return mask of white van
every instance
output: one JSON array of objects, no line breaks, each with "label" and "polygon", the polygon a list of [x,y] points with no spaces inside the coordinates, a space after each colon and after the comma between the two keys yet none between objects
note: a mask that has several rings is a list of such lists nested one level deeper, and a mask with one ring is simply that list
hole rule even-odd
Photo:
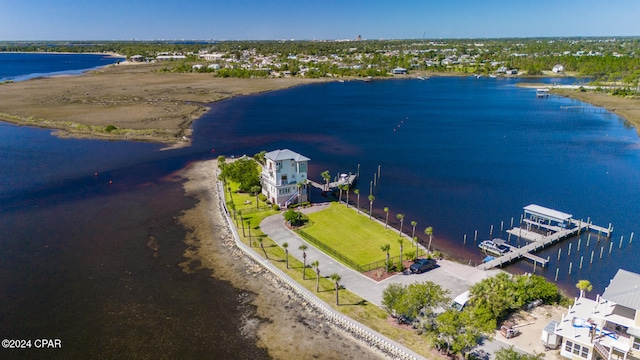
[{"label": "white van", "polygon": [[451,306],[452,308],[458,311],[462,311],[463,309],[466,305],[470,298],[470,291],[466,291],[455,298]]}]

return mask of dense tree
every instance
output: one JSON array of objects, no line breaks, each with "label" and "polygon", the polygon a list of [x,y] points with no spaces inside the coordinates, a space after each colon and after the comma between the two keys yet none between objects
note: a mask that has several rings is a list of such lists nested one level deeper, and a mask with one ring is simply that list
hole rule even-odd
[{"label": "dense tree", "polygon": [[357,198],[357,211],[359,215],[360,206],[359,205],[360,196],[360,192],[359,189],[355,189],[354,192],[356,194]]},{"label": "dense tree", "polygon": [[240,184],[240,190],[244,192],[250,192],[252,187],[256,186],[260,186],[260,177],[257,164],[253,159],[240,159],[238,160],[227,164],[222,168],[223,176],[224,178],[229,179]]},{"label": "dense tree", "polygon": [[372,206],[374,199],[375,201],[375,196],[370,194],[368,197],[369,203],[369,217],[371,220],[372,216]]},{"label": "dense tree", "polygon": [[541,360],[545,358],[544,353],[527,354],[519,352],[514,350],[513,346],[506,348],[501,348],[495,351],[495,360]]},{"label": "dense tree", "polygon": [[395,304],[395,310],[397,314],[405,316],[410,319],[415,319],[419,314],[424,317],[433,317],[437,308],[443,308],[448,305],[450,300],[448,296],[449,291],[442,288],[441,286],[429,281],[421,283],[413,283],[407,286],[399,300]]}]

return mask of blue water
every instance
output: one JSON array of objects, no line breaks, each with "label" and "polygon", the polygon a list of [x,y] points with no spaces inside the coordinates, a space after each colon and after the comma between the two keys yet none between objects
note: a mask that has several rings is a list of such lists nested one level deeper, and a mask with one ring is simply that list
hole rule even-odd
[{"label": "blue water", "polygon": [[[236,338],[235,321],[240,317],[234,301],[227,303],[215,300],[222,293],[224,299],[236,299],[232,288],[209,277],[184,276],[176,264],[182,261],[184,230],[174,219],[195,203],[183,197],[182,184],[172,175],[192,162],[221,155],[236,156],[287,147],[310,158],[310,178],[320,181],[320,173],[327,169],[333,174],[360,170],[361,205],[365,205],[373,177],[380,165],[381,175],[374,188],[374,212],[382,218],[384,206],[390,208],[390,221],[397,227],[395,214],[405,213],[405,231],[413,219],[423,241],[423,228],[433,226],[435,247],[464,262],[478,263],[483,257],[472,240],[476,229],[479,241],[488,238],[491,224],[497,237],[502,220],[506,228],[513,216],[517,222],[524,206],[535,202],[605,226],[611,221],[616,229],[611,240],[571,239],[538,254],[551,260],[548,268],[535,270],[553,281],[558,268],[558,284],[571,292],[579,279],[589,279],[600,294],[619,267],[640,273],[640,262],[635,260],[640,234],[629,244],[630,234],[640,232],[640,187],[640,141],[635,130],[614,114],[567,112],[559,107],[584,104],[562,97],[535,98],[535,90],[516,87],[517,79],[433,78],[426,80],[395,80],[316,84],[253,96],[237,97],[210,105],[212,110],[194,124],[194,140],[191,148],[163,151],[155,144],[93,140],[58,139],[48,130],[0,124],[0,263],[0,302],[11,305],[0,313],[5,325],[11,324],[12,336],[58,334],[63,323],[67,339],[89,344],[86,334],[103,331],[104,338],[122,336],[104,325],[127,324],[129,317],[155,320],[150,326],[168,336],[185,336],[181,350],[210,347],[247,352],[247,357],[256,357],[256,350],[230,340]],[[151,258],[147,244],[148,236],[154,236],[160,244],[159,258]],[[521,261],[507,268],[517,273],[534,271],[530,262]],[[114,304],[142,304],[135,313],[113,308]],[[158,325],[170,318],[184,322],[177,325]],[[41,70],[11,75],[20,79]],[[221,323],[201,328],[201,320]],[[99,318],[90,324],[81,320]],[[189,346],[195,335],[197,346]],[[562,259],[555,260],[561,247]]]},{"label": "blue water", "polygon": [[79,74],[85,71],[112,64],[124,60],[124,58],[106,55],[86,54],[69,54],[47,53],[40,54],[28,53],[6,53],[0,52],[0,82],[8,80],[21,81],[42,76],[63,75],[70,75]]},{"label": "blue water", "polygon": [[[311,158],[310,177],[320,182],[321,171],[328,170],[335,176],[339,172],[356,172],[359,163],[361,176],[359,187],[365,202],[379,164],[382,174],[373,191],[375,211],[382,217],[383,207],[389,207],[391,220],[398,213],[405,213],[405,226],[415,219],[420,235],[428,225],[434,228],[436,247],[466,262],[479,263],[483,257],[473,242],[474,232],[478,229],[478,241],[489,238],[491,225],[495,227],[492,236],[508,236],[499,233],[501,221],[508,228],[512,216],[518,222],[523,206],[534,203],[573,214],[575,219],[590,219],[597,225],[614,224],[615,251],[608,255],[608,241],[585,248],[586,238],[581,241],[581,253],[576,252],[577,244],[573,244],[572,258],[566,259],[568,241],[539,254],[552,259],[547,269],[536,268],[536,272],[553,279],[558,268],[558,282],[571,290],[578,279],[588,278],[600,292],[619,267],[639,272],[640,264],[629,254],[636,250],[636,243],[628,244],[631,232],[640,232],[640,188],[636,185],[640,174],[640,143],[636,131],[615,115],[564,111],[560,106],[585,105],[565,97],[536,98],[535,90],[516,87],[517,79],[433,78],[427,81],[409,80],[318,84],[256,96],[240,97],[215,104],[206,119],[195,124],[196,136],[208,136],[217,150],[229,154],[252,154],[263,149],[289,148]],[[533,272],[532,264],[522,261],[510,268],[517,272]],[[603,259],[597,259],[600,246],[607,246]],[[596,261],[588,266],[591,250],[596,251]],[[556,262],[558,247],[564,247],[564,256]],[[624,236],[622,249],[618,249],[619,236]],[[583,256],[583,268],[579,269],[579,256]],[[465,233],[469,241],[463,246]],[[572,275],[567,273],[572,262]]]}]

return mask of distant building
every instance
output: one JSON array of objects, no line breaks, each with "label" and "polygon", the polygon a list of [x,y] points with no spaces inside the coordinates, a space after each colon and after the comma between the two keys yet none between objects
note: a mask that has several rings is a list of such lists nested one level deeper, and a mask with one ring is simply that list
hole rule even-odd
[{"label": "distant building", "polygon": [[555,73],[561,73],[565,71],[565,69],[563,65],[557,64],[552,68],[552,72]]},{"label": "distant building", "polygon": [[560,355],[570,359],[585,359],[589,360],[604,359],[609,360],[613,359],[630,360],[640,358],[640,274],[619,269],[602,295],[597,295],[595,301],[581,295],[563,316],[561,322],[556,325],[555,334],[562,337]]},{"label": "distant building", "polygon": [[399,67],[392,69],[392,74],[396,75],[403,74],[407,74],[407,69]]},{"label": "distant building", "polygon": [[[307,175],[309,158],[294,152],[288,149],[282,150],[275,150],[265,154],[265,164],[262,169],[261,178],[262,192],[272,204],[276,204],[282,208],[285,208],[294,203],[299,203],[308,201],[307,183]],[[298,184],[303,184],[299,189]]]}]

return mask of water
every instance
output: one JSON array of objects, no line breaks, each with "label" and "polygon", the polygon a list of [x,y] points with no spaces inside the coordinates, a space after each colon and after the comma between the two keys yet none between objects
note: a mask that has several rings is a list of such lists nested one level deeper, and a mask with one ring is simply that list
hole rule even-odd
[{"label": "water", "polygon": [[[375,212],[382,218],[384,206],[390,208],[390,221],[398,213],[405,213],[405,230],[413,219],[418,222],[418,232],[424,240],[423,228],[433,226],[436,247],[463,261],[478,264],[483,257],[473,242],[474,231],[478,230],[478,241],[489,238],[490,226],[494,225],[494,236],[508,237],[499,233],[501,220],[508,227],[512,216],[518,222],[523,206],[534,203],[573,214],[575,219],[590,219],[597,225],[614,224],[615,251],[608,255],[608,241],[586,248],[584,238],[580,255],[574,250],[571,258],[556,259],[558,248],[568,246],[568,241],[540,253],[542,257],[551,256],[549,268],[535,270],[553,281],[557,267],[559,285],[574,292],[574,284],[580,279],[589,279],[600,293],[619,267],[639,272],[639,265],[629,254],[636,250],[636,243],[628,244],[631,232],[638,232],[640,193],[636,180],[640,174],[640,143],[636,132],[615,115],[561,111],[560,106],[581,105],[572,99],[553,97],[546,99],[535,98],[535,90],[516,87],[517,79],[433,78],[427,81],[416,80],[332,83],[301,87],[258,96],[240,97],[215,104],[205,120],[195,124],[196,136],[211,136],[215,149],[227,154],[252,154],[264,149],[289,148],[310,158],[310,178],[321,181],[320,173],[328,169],[334,176],[341,172],[356,172],[359,163],[361,176],[358,187],[366,200],[379,164],[382,172],[373,192]],[[516,272],[532,272],[533,264],[522,261],[509,268]],[[596,260],[588,266],[591,251],[597,249]],[[600,246],[607,246],[603,259],[599,259]],[[618,249],[620,235],[625,237],[622,249]],[[581,270],[578,256],[585,256]],[[572,275],[567,273],[572,261]],[[463,246],[465,233],[469,241]]]},{"label": "water", "polygon": [[[579,252],[576,239],[572,240],[573,252],[567,259],[567,242],[562,243],[563,260],[556,261],[558,246],[541,253],[552,258],[548,269],[535,271],[553,279],[557,267],[561,269],[558,283],[571,291],[579,278],[594,282],[594,292],[601,292],[619,267],[640,271],[632,255],[637,249],[638,235],[629,246],[629,234],[638,229],[640,191],[635,180],[640,174],[640,143],[636,132],[614,115],[565,112],[558,108],[575,102],[564,98],[535,99],[534,91],[515,87],[516,79],[433,78],[427,81],[409,80],[317,84],[254,96],[238,97],[212,105],[212,111],[194,124],[194,143],[190,148],[162,152],[155,144],[54,138],[48,130],[0,124],[0,272],[0,293],[2,329],[13,338],[49,336],[65,339],[69,357],[97,357],[101,354],[164,354],[170,357],[194,357],[214,353],[227,357],[267,358],[266,353],[246,340],[240,330],[240,315],[252,311],[237,301],[239,290],[202,272],[186,276],[176,264],[183,261],[185,231],[174,219],[196,202],[183,196],[182,183],[166,180],[191,162],[224,154],[230,157],[287,147],[311,158],[310,177],[319,181],[321,171],[355,172],[360,163],[360,193],[368,195],[370,180],[380,164],[382,174],[374,190],[376,214],[383,216],[382,207],[389,206],[392,221],[399,212],[406,214],[405,228],[416,219],[421,237],[423,228],[433,225],[435,246],[464,261],[479,261],[482,257],[471,237],[477,228],[480,240],[489,237],[489,228],[519,217],[523,205],[535,203],[592,219],[598,225],[615,224],[613,252],[599,259],[599,249],[610,241],[582,240]],[[153,258],[147,245],[149,235],[159,240],[159,258]],[[523,261],[509,268],[516,272],[533,271],[531,264]],[[588,255],[597,249],[594,262],[588,266]],[[172,342],[145,343],[145,341],[173,338]],[[580,256],[584,256],[584,269],[578,269]],[[622,248],[618,249],[619,236],[625,235]],[[568,262],[573,262],[573,274],[568,274]],[[463,234],[468,234],[467,246],[462,245]]]},{"label": "water", "polygon": [[107,55],[89,54],[74,54],[44,53],[40,54],[26,53],[6,53],[0,52],[0,82],[8,80],[20,81],[43,76],[80,74],[82,72],[125,60],[124,58]]}]

